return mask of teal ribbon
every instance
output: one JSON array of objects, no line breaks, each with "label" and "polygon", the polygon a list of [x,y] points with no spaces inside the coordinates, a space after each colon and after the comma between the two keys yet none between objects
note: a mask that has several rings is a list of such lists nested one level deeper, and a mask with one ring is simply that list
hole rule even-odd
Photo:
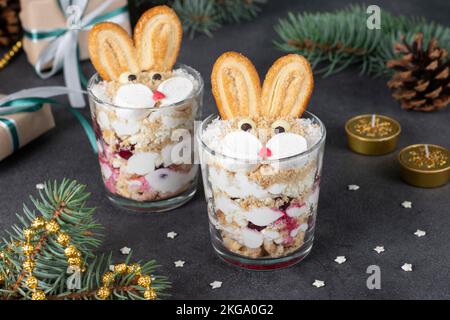
[{"label": "teal ribbon", "polygon": [[[51,30],[47,31],[29,30],[23,29],[23,33],[25,37],[32,40],[37,41],[50,38],[58,37],[66,33],[69,30],[65,28],[58,28]],[[123,13],[127,12],[127,6],[123,6],[115,9],[110,12],[106,13],[95,18],[84,26],[82,28],[88,28],[92,26],[97,23],[108,20]]]},{"label": "teal ribbon", "polygon": [[[24,37],[36,41],[47,39],[49,42],[46,48],[43,49],[34,67],[37,74],[43,79],[48,79],[59,71],[63,69],[66,86],[70,86],[79,91],[86,86],[87,81],[85,76],[81,69],[78,50],[78,32],[89,29],[94,25],[100,22],[111,20],[121,23],[126,20],[127,6],[119,7],[108,12],[104,13],[116,0],[105,0],[90,12],[85,14],[85,10],[87,6],[87,0],[57,0],[58,5],[63,15],[68,18],[69,11],[65,12],[72,4],[82,10],[79,23],[75,28],[72,26],[50,30],[24,30]],[[75,107],[84,107],[85,103],[83,96],[75,92],[68,93],[70,104]],[[45,68],[50,64],[51,68]]]},{"label": "teal ribbon", "polygon": [[20,144],[17,129],[14,122],[11,120],[7,118],[0,118],[0,122],[4,123],[8,129],[12,138],[12,141],[13,151],[15,151],[19,148]]},{"label": "teal ribbon", "polygon": [[[33,97],[28,98],[24,98],[16,99],[12,100],[0,105],[0,116],[4,115],[13,114],[19,112],[34,112],[42,108],[44,103],[48,103],[52,105],[61,106],[67,108],[77,119],[80,123],[86,134],[89,141],[94,152],[97,153],[97,146],[96,137],[94,131],[86,118],[77,110],[73,108],[69,105],[65,104],[53,99],[47,98]],[[14,151],[19,147],[20,143],[19,138],[17,133],[17,129],[12,121],[6,118],[0,118],[0,121],[4,122],[7,125],[13,139],[13,147]],[[18,107],[12,111],[6,112],[2,112],[1,107]]]}]

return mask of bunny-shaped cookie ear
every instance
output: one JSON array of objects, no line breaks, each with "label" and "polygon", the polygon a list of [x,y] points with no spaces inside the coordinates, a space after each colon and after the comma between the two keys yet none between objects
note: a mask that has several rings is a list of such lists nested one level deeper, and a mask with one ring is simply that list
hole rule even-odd
[{"label": "bunny-shaped cookie ear", "polygon": [[264,81],[262,89],[262,101],[263,113],[265,116],[276,117],[290,116],[299,118],[306,108],[312,92],[313,86],[313,74],[309,62],[303,56],[295,54],[290,54],[277,59],[269,70]]},{"label": "bunny-shaped cookie ear", "polygon": [[172,9],[163,5],[154,7],[146,11],[139,19],[134,30],[134,40],[138,55],[139,67],[143,70],[168,71],[171,70],[177,59],[181,44],[183,31],[181,23],[177,15]]},{"label": "bunny-shaped cookie ear", "polygon": [[130,72],[135,73],[139,71],[136,55],[136,51],[132,40],[126,31],[120,25],[109,22],[102,22],[94,26],[89,33],[88,46],[91,60],[95,68],[103,79],[106,80],[118,79],[123,72]]},{"label": "bunny-shaped cookie ear", "polygon": [[220,56],[214,64],[211,76],[212,87],[212,91],[216,101],[218,109],[222,119],[228,119],[240,116],[255,116],[260,114],[260,100],[261,90],[259,76],[254,66],[248,58],[236,52],[226,52]]}]

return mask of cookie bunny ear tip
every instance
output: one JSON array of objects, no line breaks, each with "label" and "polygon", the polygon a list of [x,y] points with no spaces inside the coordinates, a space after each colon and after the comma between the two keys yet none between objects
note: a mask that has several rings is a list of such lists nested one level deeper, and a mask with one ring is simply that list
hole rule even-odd
[{"label": "cookie bunny ear tip", "polygon": [[181,46],[183,31],[181,22],[175,11],[169,7],[164,5],[160,5],[152,8],[143,13],[136,24],[134,31],[134,41],[137,48],[139,64],[142,70],[148,70],[167,71],[171,70],[177,59]]},{"label": "cookie bunny ear tip", "polygon": [[223,53],[214,64],[211,75],[212,91],[220,114],[223,119],[227,119],[234,118],[238,116],[247,116],[259,114],[260,100],[261,90],[259,77],[255,67],[249,59],[243,55],[233,51]]},{"label": "cookie bunny ear tip", "polygon": [[135,49],[131,38],[126,30],[118,24],[110,22],[103,22],[95,25],[90,31],[88,37],[88,48],[91,61],[97,71],[104,80],[118,79],[121,73],[127,71],[132,72],[136,72],[139,70],[137,62]]},{"label": "cookie bunny ear tip", "polygon": [[291,116],[296,117],[300,117],[305,110],[311,96],[314,82],[311,66],[306,58],[297,54],[288,54],[276,60],[269,70],[265,78],[262,90],[262,103],[264,115],[275,117]]}]

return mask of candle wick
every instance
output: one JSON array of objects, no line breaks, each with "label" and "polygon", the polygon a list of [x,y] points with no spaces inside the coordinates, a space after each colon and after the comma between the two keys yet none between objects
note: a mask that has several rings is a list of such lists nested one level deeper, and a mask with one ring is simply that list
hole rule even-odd
[{"label": "candle wick", "polygon": [[429,158],[429,148],[427,144],[426,143],[425,148],[426,158]]},{"label": "candle wick", "polygon": [[371,126],[374,127],[375,127],[376,120],[376,116],[377,115],[373,114],[371,120]]}]

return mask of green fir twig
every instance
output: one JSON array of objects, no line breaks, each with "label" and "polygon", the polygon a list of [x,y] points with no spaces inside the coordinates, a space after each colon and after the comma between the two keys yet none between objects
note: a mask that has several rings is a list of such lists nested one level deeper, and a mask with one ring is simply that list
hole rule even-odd
[{"label": "green fir twig", "polygon": [[198,33],[202,33],[212,37],[213,32],[225,24],[234,23],[250,20],[256,17],[267,0],[169,0],[165,1],[161,0],[156,1],[142,0],[135,0],[134,5],[139,9],[153,5],[165,4],[171,6],[178,14],[183,25],[184,30],[191,38]]},{"label": "green fir twig", "polygon": [[367,18],[366,7],[362,5],[353,5],[348,8],[332,12],[304,13],[296,13],[289,12],[287,18],[281,19],[274,28],[280,39],[274,41],[276,47],[283,52],[301,54],[307,57],[316,73],[326,76],[339,72],[352,65],[359,65],[362,74],[379,75],[393,72],[385,66],[386,61],[398,57],[393,48],[394,43],[398,41],[401,35],[405,35],[407,39],[412,39],[415,33],[420,32],[424,33],[424,41],[425,45],[433,37],[437,39],[441,47],[450,49],[450,28],[432,22],[428,22],[422,18],[399,16],[394,15],[382,9],[381,14],[381,29],[368,29],[367,24]]},{"label": "green fir twig", "polygon": [[[47,298],[52,300],[71,299],[98,299],[97,291],[102,285],[102,276],[108,271],[111,264],[111,252],[107,255],[96,256],[94,251],[101,245],[101,226],[94,220],[93,215],[95,209],[87,206],[87,201],[90,195],[86,190],[86,186],[64,178],[62,182],[45,183],[44,189],[39,191],[39,198],[31,198],[33,208],[24,205],[23,215],[16,215],[20,223],[13,225],[11,230],[7,231],[8,237],[1,240],[0,247],[0,300],[11,299],[31,299],[32,291],[25,283],[28,273],[23,266],[25,258],[23,247],[27,240],[24,234],[24,229],[30,229],[31,224],[38,217],[42,217],[47,221],[57,221],[61,232],[70,236],[70,244],[78,249],[83,261],[82,265],[87,269],[81,275],[81,288],[74,291],[67,290],[67,279],[71,275],[67,273],[68,263],[65,254],[65,247],[56,240],[57,234],[47,232],[44,228],[36,231],[32,238],[34,247],[31,257],[36,264],[32,273],[38,280],[37,287],[45,293]],[[109,299],[144,299],[143,294],[145,289],[136,284],[136,274],[121,274],[116,277]],[[142,274],[149,274],[153,275],[152,288],[156,293],[158,298],[163,298],[168,295],[164,292],[170,285],[166,277],[159,276],[154,274],[158,266],[154,260],[140,263]],[[131,255],[127,256],[125,263],[129,263]]]}]

